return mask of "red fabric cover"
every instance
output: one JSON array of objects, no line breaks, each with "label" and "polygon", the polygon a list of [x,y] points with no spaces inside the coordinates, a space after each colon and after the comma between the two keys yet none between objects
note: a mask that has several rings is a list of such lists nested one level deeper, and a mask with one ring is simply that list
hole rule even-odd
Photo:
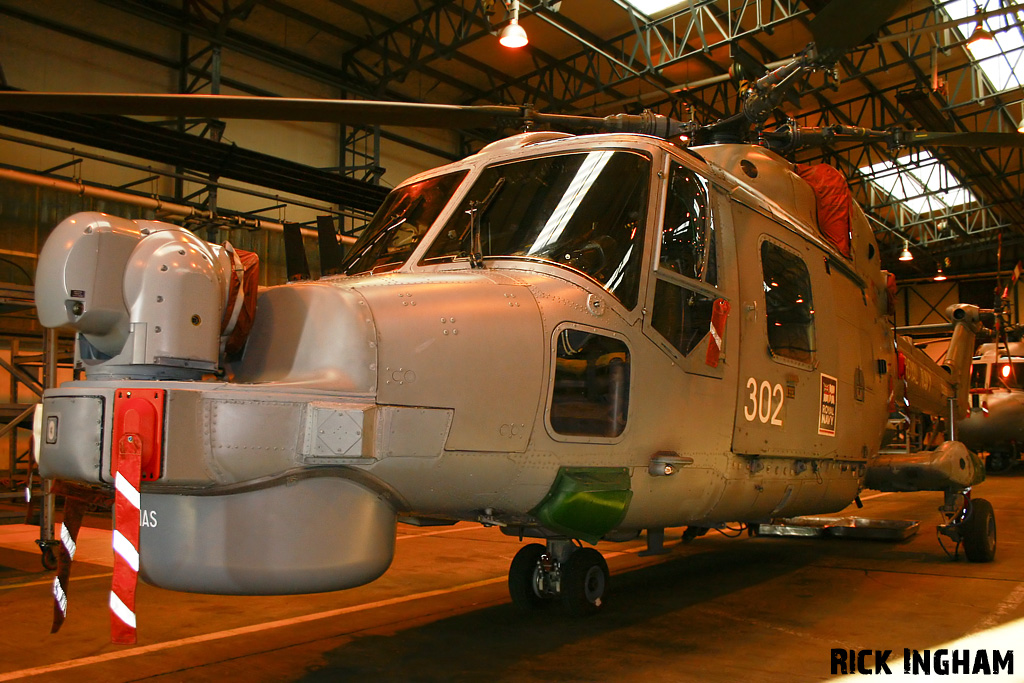
[{"label": "red fabric cover", "polygon": [[837,169],[826,164],[805,165],[796,164],[796,173],[810,185],[815,195],[819,230],[839,251],[844,257],[851,258],[851,220],[850,215],[851,193],[844,177]]},{"label": "red fabric cover", "polygon": [[[225,353],[230,357],[240,353],[244,347],[248,335],[253,325],[256,312],[256,301],[259,277],[259,255],[253,252],[235,249],[243,268],[244,296],[241,310],[234,328],[231,332],[225,347]],[[227,325],[242,283],[236,274],[232,272],[231,280],[222,328],[222,333]]]}]

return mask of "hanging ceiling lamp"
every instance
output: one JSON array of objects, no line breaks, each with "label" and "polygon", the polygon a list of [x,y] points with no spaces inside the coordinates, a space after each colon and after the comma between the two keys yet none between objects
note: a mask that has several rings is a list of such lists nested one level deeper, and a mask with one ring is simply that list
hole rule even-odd
[{"label": "hanging ceiling lamp", "polygon": [[513,15],[510,24],[503,29],[500,35],[499,41],[501,45],[511,48],[520,48],[528,44],[528,37],[525,31],[519,24],[519,0],[512,0],[512,11]]},{"label": "hanging ceiling lamp", "polygon": [[899,257],[899,261],[910,261],[914,258],[912,254],[909,250],[909,244],[907,240],[905,240],[903,249]]},{"label": "hanging ceiling lamp", "polygon": [[942,266],[937,268],[937,274],[933,278],[934,281],[939,282],[946,280],[947,276],[943,272]]},{"label": "hanging ceiling lamp", "polygon": [[967,48],[976,59],[979,59],[990,54],[992,48],[995,44],[995,40],[992,34],[984,26],[984,20],[981,18],[982,10],[980,6],[976,6],[975,19],[977,23],[967,43]]}]

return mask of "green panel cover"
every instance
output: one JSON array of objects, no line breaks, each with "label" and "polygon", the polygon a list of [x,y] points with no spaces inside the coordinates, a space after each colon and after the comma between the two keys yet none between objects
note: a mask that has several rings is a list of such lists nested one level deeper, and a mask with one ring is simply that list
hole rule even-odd
[{"label": "green panel cover", "polygon": [[621,522],[625,515],[632,496],[629,474],[626,468],[561,468],[548,494],[532,512],[546,528],[596,544],[604,534],[613,529]]}]

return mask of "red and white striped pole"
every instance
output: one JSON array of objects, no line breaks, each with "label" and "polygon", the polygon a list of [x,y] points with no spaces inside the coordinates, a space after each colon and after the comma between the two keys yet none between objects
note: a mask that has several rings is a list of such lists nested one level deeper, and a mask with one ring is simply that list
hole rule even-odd
[{"label": "red and white striped pole", "polygon": [[72,562],[76,552],[76,541],[80,528],[86,504],[82,499],[69,496],[65,499],[64,517],[61,524],[60,535],[61,544],[58,551],[58,566],[52,589],[54,600],[54,606],[51,633],[59,631],[67,616],[67,592],[69,587],[70,571]]},{"label": "red and white striped pole", "polygon": [[51,490],[54,495],[63,495],[65,499],[63,518],[61,525],[60,536],[61,541],[57,555],[57,573],[53,583],[54,606],[51,633],[59,631],[67,616],[68,594],[72,562],[76,551],[76,542],[87,506],[109,507],[111,497],[105,492],[61,481],[55,481]]},{"label": "red and white striped pole", "polygon": [[113,540],[114,568],[110,599],[111,621],[111,639],[113,643],[136,644],[135,598],[139,565],[140,506],[141,500],[140,491],[142,444],[138,431],[139,416],[135,410],[127,410],[125,416],[125,429],[119,440],[115,479],[115,509]]}]

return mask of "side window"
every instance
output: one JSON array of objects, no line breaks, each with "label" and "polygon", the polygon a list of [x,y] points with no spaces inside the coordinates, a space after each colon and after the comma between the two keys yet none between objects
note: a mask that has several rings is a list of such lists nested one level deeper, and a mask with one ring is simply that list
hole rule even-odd
[{"label": "side window", "polygon": [[712,317],[714,298],[656,278],[654,304],[651,325],[683,355],[689,354],[709,331]]},{"label": "side window", "polygon": [[805,263],[798,255],[768,241],[763,241],[761,247],[761,255],[766,308],[767,334],[769,349],[773,356],[785,358],[802,363],[812,363],[815,349],[814,310],[809,273]]},{"label": "side window", "polygon": [[627,421],[630,368],[630,355],[626,344],[621,340],[584,330],[567,328],[557,334],[554,381],[550,410],[550,423],[554,432],[563,435],[597,437],[616,437],[623,432]]},{"label": "side window", "polygon": [[717,285],[717,267],[714,223],[710,212],[708,182],[676,162],[672,162],[670,170],[664,222],[662,229],[660,267],[686,277]]}]

